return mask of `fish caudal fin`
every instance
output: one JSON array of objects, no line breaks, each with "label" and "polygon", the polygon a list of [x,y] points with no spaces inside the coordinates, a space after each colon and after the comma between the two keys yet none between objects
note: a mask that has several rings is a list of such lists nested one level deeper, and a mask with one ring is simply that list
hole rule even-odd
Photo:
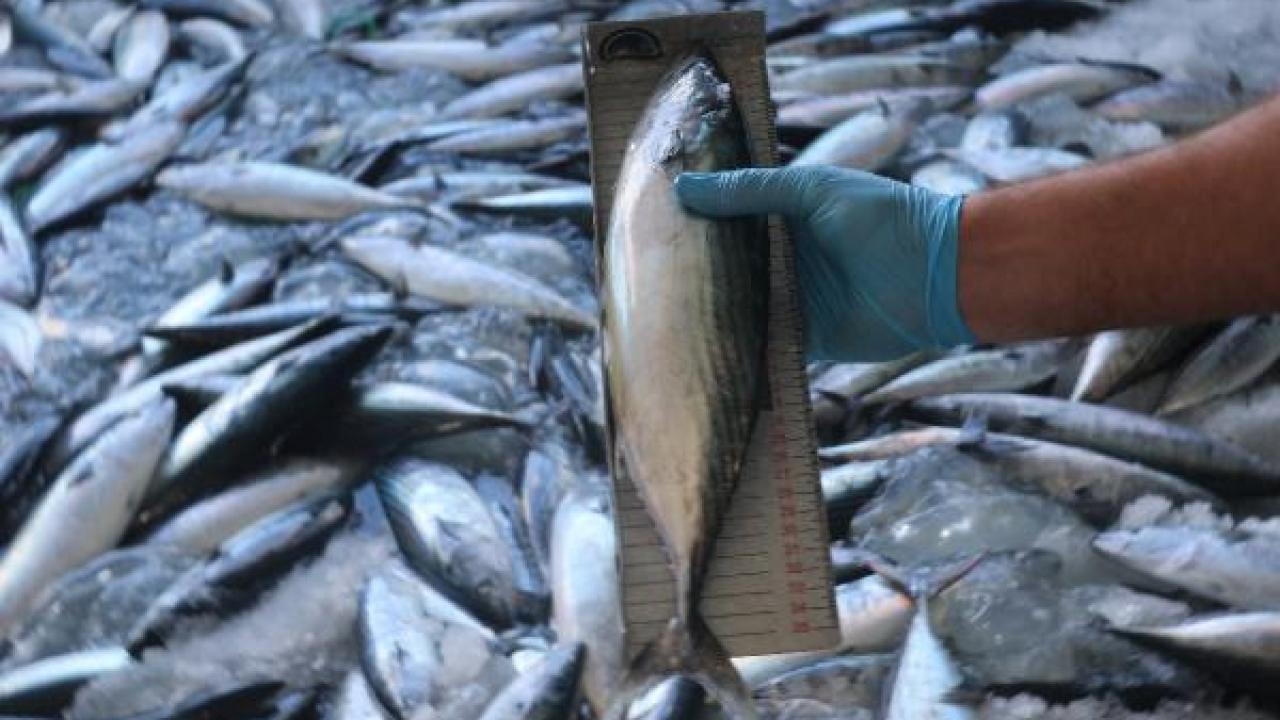
[{"label": "fish caudal fin", "polygon": [[673,676],[684,677],[698,684],[720,705],[726,718],[733,720],[758,720],[759,715],[749,690],[733,665],[726,650],[697,613],[689,615],[687,623],[673,618],[658,638],[646,645],[634,659],[621,687],[611,702],[604,720],[626,720],[630,705],[662,681]]}]

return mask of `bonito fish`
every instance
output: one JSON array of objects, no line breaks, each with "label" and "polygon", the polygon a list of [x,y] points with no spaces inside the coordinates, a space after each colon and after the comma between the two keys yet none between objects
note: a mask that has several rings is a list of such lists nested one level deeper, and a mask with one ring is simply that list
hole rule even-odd
[{"label": "bonito fish", "polygon": [[763,226],[747,220],[704,220],[687,215],[679,206],[672,183],[680,170],[722,170],[748,163],[742,125],[728,88],[711,59],[695,55],[678,64],[660,85],[633,134],[621,170],[604,255],[605,350],[607,383],[614,417],[614,476],[626,475],[637,488],[665,546],[676,582],[676,614],[664,632],[638,655],[613,710],[619,713],[639,689],[665,674],[684,673],[704,685],[732,717],[756,717],[741,681],[696,611],[702,583],[722,513],[738,477],[757,412],[762,383],[767,317],[767,237]]}]

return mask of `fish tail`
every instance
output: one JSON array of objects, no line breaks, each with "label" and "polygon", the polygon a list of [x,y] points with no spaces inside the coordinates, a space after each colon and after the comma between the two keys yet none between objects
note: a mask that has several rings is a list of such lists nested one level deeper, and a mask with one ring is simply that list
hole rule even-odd
[{"label": "fish tail", "polygon": [[731,662],[727,651],[697,613],[690,613],[685,621],[675,618],[670,621],[660,636],[646,645],[633,660],[628,673],[605,715],[606,720],[625,720],[629,705],[666,678],[674,676],[683,677],[701,686],[721,707],[725,717],[731,720],[758,720],[759,716],[750,692],[741,676]]}]

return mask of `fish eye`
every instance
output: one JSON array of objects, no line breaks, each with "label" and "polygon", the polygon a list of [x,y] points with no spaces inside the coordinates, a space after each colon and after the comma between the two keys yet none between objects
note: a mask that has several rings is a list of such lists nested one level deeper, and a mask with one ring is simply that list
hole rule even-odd
[{"label": "fish eye", "polygon": [[625,28],[609,34],[601,43],[599,54],[602,60],[609,61],[620,59],[650,59],[662,56],[662,47],[657,37],[652,33],[641,28]]}]

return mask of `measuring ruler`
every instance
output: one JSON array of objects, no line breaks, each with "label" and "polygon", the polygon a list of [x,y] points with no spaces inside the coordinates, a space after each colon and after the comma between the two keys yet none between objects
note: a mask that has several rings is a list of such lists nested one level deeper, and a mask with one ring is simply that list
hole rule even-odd
[{"label": "measuring ruler", "polygon": [[[723,519],[703,591],[700,613],[731,655],[744,656],[828,649],[839,643],[832,593],[826,522],[822,504],[801,348],[792,248],[779,219],[770,218],[770,300],[767,367],[770,402],[761,412],[738,486]],[[764,61],[764,14],[755,11],[688,15],[646,21],[589,23],[583,30],[583,54],[590,139],[597,269],[606,237],[616,181],[631,134],[655,89],[670,67],[694,50],[708,51],[729,81],[748,135],[748,146],[754,166],[777,165],[774,109],[768,93]],[[633,653],[657,636],[675,612],[675,588],[667,558],[653,524],[631,482],[616,477],[613,486],[621,556],[622,598],[628,652]]]}]

